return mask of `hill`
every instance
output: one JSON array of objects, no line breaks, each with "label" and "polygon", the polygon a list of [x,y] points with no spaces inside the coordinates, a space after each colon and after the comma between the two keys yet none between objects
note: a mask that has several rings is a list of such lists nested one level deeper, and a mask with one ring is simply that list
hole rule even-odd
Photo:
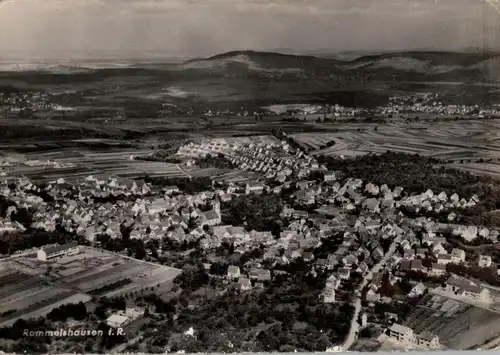
[{"label": "hill", "polygon": [[429,81],[471,81],[496,80],[500,79],[500,55],[496,53],[428,51],[394,52],[375,55],[366,55],[351,59],[339,57],[306,55],[283,54],[272,52],[244,51],[233,51],[202,59],[195,59],[183,63],[182,69],[206,70],[227,75],[246,75],[272,73],[323,76],[332,76],[339,79],[396,80]]},{"label": "hill", "polygon": [[184,63],[184,68],[189,69],[206,69],[219,70],[230,69],[238,66],[249,70],[260,71],[271,71],[302,72],[315,71],[329,69],[335,72],[341,61],[335,60],[328,58],[322,58],[306,55],[283,54],[272,52],[244,51],[232,51],[207,58],[190,60]]}]

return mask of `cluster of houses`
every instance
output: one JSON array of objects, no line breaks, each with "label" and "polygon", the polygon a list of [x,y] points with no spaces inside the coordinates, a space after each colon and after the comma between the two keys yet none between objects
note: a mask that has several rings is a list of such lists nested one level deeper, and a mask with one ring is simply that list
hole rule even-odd
[{"label": "cluster of houses", "polygon": [[391,97],[387,106],[381,107],[377,110],[384,114],[413,113],[418,113],[435,114],[451,116],[478,115],[496,115],[500,114],[500,111],[496,109],[480,109],[478,105],[446,105],[439,101],[439,95],[427,93],[428,94],[424,94],[409,96],[397,96]]}]

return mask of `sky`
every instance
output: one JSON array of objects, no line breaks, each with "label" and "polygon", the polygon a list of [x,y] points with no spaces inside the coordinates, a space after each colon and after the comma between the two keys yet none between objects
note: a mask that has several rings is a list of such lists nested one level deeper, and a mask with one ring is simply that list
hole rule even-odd
[{"label": "sky", "polygon": [[264,50],[285,48],[299,52],[321,49],[333,52],[354,51],[378,51],[420,49],[458,49],[483,46],[500,48],[500,14],[485,0],[4,0],[0,0],[0,59],[19,57],[30,59],[66,58],[71,59],[109,57],[113,58],[166,57],[202,57],[232,50]]}]

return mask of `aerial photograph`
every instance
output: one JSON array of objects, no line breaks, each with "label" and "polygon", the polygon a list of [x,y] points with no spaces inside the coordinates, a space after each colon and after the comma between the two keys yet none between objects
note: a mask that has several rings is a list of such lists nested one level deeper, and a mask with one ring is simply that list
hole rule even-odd
[{"label": "aerial photograph", "polygon": [[344,352],[500,350],[500,0],[0,0],[0,353],[22,354]]}]

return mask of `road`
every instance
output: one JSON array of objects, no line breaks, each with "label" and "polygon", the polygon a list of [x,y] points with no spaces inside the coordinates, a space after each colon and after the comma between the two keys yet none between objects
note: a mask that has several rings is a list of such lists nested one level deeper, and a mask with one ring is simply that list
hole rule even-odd
[{"label": "road", "polygon": [[188,173],[183,170],[178,163],[177,165],[176,163],[176,166],[180,172],[184,174],[186,177],[191,178],[193,177]]},{"label": "road", "polygon": [[398,244],[401,240],[402,236],[400,235],[395,238],[388,251],[385,255],[365,276],[362,282],[355,291],[356,299],[354,303],[355,310],[351,321],[351,325],[349,333],[342,347],[343,352],[347,351],[354,343],[356,340],[359,329],[358,317],[362,307],[361,304],[361,300],[359,296],[362,290],[368,283],[372,278],[374,273],[377,273],[380,269],[389,259],[394,253]]}]

